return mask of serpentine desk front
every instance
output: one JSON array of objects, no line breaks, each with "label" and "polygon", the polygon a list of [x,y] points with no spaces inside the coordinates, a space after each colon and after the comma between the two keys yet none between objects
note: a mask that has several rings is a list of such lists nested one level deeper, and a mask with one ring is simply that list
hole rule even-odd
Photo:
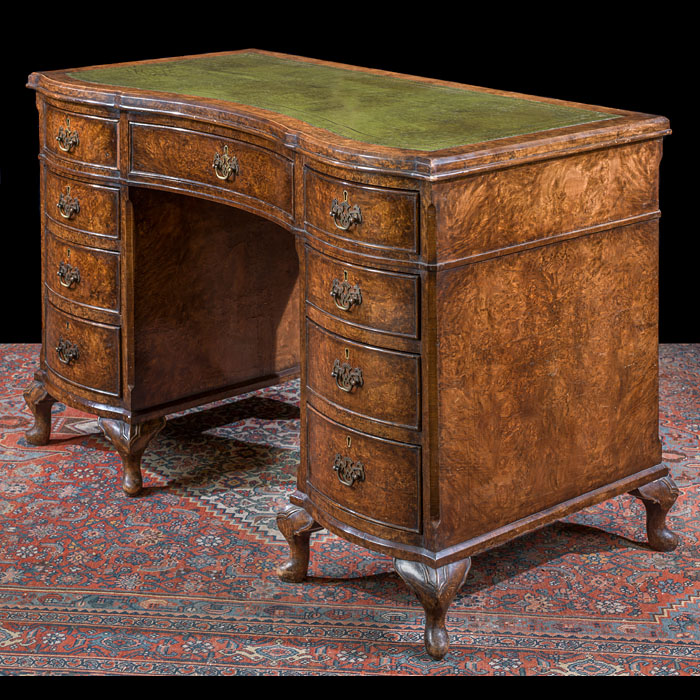
[{"label": "serpentine desk front", "polygon": [[657,307],[658,171],[666,118],[490,90],[252,50],[31,74],[40,116],[43,295],[43,346],[39,370],[25,395],[35,421],[26,438],[36,445],[49,440],[51,404],[57,400],[94,414],[123,459],[123,489],[132,496],[141,490],[140,457],[170,413],[301,375],[301,452],[297,490],[277,520],[292,552],[278,572],[288,582],[306,577],[311,532],[321,528],[393,557],[398,574],[414,589],[426,612],[426,649],[438,659],[448,650],[445,612],[467,575],[472,555],[602,500],[630,491],[645,503],[650,546],[667,551],[678,543],[664,522],[678,492],[661,461],[658,431]]}]

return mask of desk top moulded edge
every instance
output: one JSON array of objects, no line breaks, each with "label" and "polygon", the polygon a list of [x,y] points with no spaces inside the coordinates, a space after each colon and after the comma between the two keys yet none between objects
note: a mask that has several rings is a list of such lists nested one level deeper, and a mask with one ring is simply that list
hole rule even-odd
[{"label": "desk top moulded edge", "polygon": [[[357,167],[370,171],[394,173],[427,180],[440,180],[480,171],[495,169],[638,141],[659,138],[671,133],[668,119],[660,116],[540,97],[341,64],[253,49],[199,55],[32,73],[26,86],[46,97],[68,103],[80,103],[108,109],[177,116],[234,128],[259,136],[270,138],[289,148],[312,156],[332,165]],[[609,114],[611,118],[431,151],[376,145],[345,137],[296,118],[258,107],[219,99],[86,82],[70,75],[85,71],[121,66],[136,66],[219,56],[231,56],[244,53],[253,53],[361,72],[367,74],[412,80],[432,86],[465,89],[472,91]]]}]

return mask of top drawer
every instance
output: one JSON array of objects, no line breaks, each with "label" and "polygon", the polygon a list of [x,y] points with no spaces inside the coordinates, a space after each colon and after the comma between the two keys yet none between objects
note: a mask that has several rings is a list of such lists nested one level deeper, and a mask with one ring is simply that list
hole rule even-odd
[{"label": "top drawer", "polygon": [[324,176],[308,168],[304,171],[304,216],[307,223],[332,236],[377,249],[416,254],[419,250],[419,224],[418,220],[419,192],[368,186]]},{"label": "top drawer", "polygon": [[46,148],[52,152],[79,162],[117,168],[117,121],[106,118],[64,111],[46,104],[45,119],[45,130]]},{"label": "top drawer", "polygon": [[292,211],[293,176],[293,164],[291,160],[272,151],[240,140],[179,128],[137,123],[131,123],[131,172],[138,174],[162,176],[216,188],[219,195],[222,190],[255,199],[291,215]]}]

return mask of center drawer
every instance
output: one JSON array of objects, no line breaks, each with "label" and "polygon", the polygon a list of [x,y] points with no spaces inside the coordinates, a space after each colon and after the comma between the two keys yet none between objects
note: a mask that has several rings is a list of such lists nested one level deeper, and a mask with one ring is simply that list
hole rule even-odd
[{"label": "center drawer", "polygon": [[308,319],[306,330],[307,364],[307,385],[310,391],[332,403],[365,418],[396,426],[418,430],[420,426],[420,358],[416,355],[383,349],[352,342],[323,329]]},{"label": "center drawer", "polygon": [[215,188],[219,194],[222,190],[253,198],[291,215],[293,196],[293,161],[270,150],[236,139],[179,128],[137,123],[131,123],[131,171],[136,174],[154,175],[177,179],[184,182],[199,183]]}]

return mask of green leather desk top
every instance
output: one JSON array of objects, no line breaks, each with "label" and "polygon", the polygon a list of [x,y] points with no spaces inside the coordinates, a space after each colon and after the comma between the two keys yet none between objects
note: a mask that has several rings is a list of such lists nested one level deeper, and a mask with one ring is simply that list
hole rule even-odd
[{"label": "green leather desk top", "polygon": [[134,88],[215,99],[253,106],[295,118],[338,135],[370,144],[426,151],[437,150],[614,118],[613,114],[448,86],[433,85],[410,79],[375,74],[251,52],[235,54],[195,57],[163,62],[143,63],[69,72],[71,78],[109,86]]}]

